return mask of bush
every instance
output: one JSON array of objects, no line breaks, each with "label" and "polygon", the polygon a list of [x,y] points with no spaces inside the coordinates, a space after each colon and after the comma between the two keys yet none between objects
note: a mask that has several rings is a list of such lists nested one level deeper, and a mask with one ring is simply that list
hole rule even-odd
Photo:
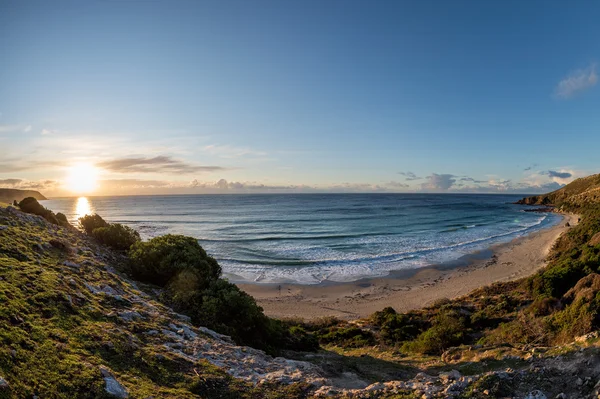
[{"label": "bush", "polygon": [[465,324],[464,319],[459,317],[453,312],[444,312],[435,317],[432,327],[419,335],[415,341],[405,343],[405,348],[412,351],[427,354],[439,355],[449,347],[461,344],[465,337]]},{"label": "bush", "polygon": [[92,215],[86,215],[79,218],[79,228],[85,231],[85,234],[92,235],[93,230],[99,228],[104,227],[108,227],[109,224],[101,217],[97,214]]},{"label": "bush", "polygon": [[194,238],[181,235],[169,235],[154,238],[146,242],[139,241],[134,244],[129,251],[130,265],[131,272],[136,279],[165,287],[177,276],[185,270],[188,281],[178,282],[185,285],[187,290],[199,290],[208,288],[210,282],[215,280],[221,275],[221,268],[215,259],[209,256]]},{"label": "bush", "polygon": [[132,245],[140,240],[140,236],[138,232],[131,228],[120,224],[111,224],[105,227],[101,227],[97,228],[92,231],[92,236],[101,243],[117,250],[129,250]]},{"label": "bush", "polygon": [[394,309],[390,307],[386,307],[381,311],[376,312],[370,317],[373,324],[379,327],[381,337],[387,344],[393,344],[404,341],[412,340],[420,333],[424,323],[414,315],[406,314],[397,314]]},{"label": "bush", "polygon": [[292,329],[280,321],[272,319],[263,314],[263,310],[252,297],[233,284],[220,278],[221,268],[215,259],[207,255],[196,239],[179,235],[166,235],[154,238],[147,242],[136,241],[131,247],[129,253],[131,274],[137,279],[165,287],[160,298],[176,310],[191,317],[194,324],[205,326],[232,337],[239,344],[253,346],[274,354],[280,349],[315,350],[318,346],[314,337],[302,329]]},{"label": "bush", "polygon": [[56,218],[58,221],[60,225],[65,227],[70,226],[70,224],[67,218],[64,214],[59,212],[60,213],[56,213]]},{"label": "bush", "polygon": [[34,197],[28,197],[19,202],[18,207],[24,212],[41,216],[49,222],[58,225],[60,224],[54,213],[41,205]]},{"label": "bush", "polygon": [[375,344],[375,336],[369,331],[363,330],[355,326],[345,326],[339,327],[330,327],[327,332],[318,336],[319,341],[323,344],[331,344],[342,347],[352,348],[356,348],[373,345]]}]

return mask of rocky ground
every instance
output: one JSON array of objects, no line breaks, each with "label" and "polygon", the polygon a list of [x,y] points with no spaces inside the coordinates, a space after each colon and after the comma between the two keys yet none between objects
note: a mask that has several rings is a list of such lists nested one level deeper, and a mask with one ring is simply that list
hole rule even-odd
[{"label": "rocky ground", "polygon": [[350,397],[365,398],[482,398],[505,397],[528,398],[599,398],[600,344],[596,334],[582,337],[570,344],[554,348],[470,347],[453,348],[440,357],[411,357],[390,348],[377,347],[352,351],[328,347],[316,353],[291,353],[274,358],[258,350],[236,345],[227,337],[205,328],[192,326],[188,317],[176,313],[156,300],[154,288],[137,284],[121,273],[124,257],[97,244],[78,231],[50,224],[41,218],[7,207],[0,210],[0,398],[106,397],[159,398],[240,398]]}]

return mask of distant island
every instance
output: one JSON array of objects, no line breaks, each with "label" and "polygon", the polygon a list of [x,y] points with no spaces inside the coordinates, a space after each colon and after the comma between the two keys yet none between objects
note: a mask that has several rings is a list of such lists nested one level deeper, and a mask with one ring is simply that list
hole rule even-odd
[{"label": "distant island", "polygon": [[34,190],[26,190],[7,188],[0,188],[0,202],[12,204],[14,200],[18,202],[28,197],[32,197],[38,200],[46,200],[47,198],[39,192]]}]

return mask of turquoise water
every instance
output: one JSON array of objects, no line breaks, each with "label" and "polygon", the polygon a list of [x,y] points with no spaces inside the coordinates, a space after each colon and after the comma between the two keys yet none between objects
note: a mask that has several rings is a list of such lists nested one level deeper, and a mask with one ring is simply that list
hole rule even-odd
[{"label": "turquoise water", "polygon": [[73,223],[80,214],[96,212],[109,221],[122,223],[137,229],[144,238],[170,233],[194,236],[206,250],[219,261],[228,277],[233,281],[280,282],[287,281],[311,284],[325,280],[348,281],[367,276],[382,276],[393,270],[420,267],[454,260],[497,243],[509,241],[516,237],[556,224],[561,218],[554,214],[523,212],[523,206],[509,204],[523,196],[505,195],[365,194],[290,194],[286,195],[215,195],[64,198],[42,201],[45,206],[56,212],[64,212]]}]

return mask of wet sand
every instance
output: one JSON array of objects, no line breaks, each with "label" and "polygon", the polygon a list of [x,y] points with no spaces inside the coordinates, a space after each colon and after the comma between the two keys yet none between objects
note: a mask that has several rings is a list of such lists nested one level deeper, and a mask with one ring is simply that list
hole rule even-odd
[{"label": "wet sand", "polygon": [[244,291],[253,296],[264,309],[267,315],[279,318],[296,317],[311,319],[326,316],[334,316],[344,319],[353,319],[365,317],[387,306],[391,306],[398,311],[403,312],[429,305],[439,299],[460,297],[475,289],[495,282],[519,279],[530,275],[546,265],[546,258],[553,244],[559,236],[570,228],[565,226],[567,222],[572,226],[577,224],[579,215],[563,214],[564,219],[555,226],[515,239],[508,243],[495,245],[488,250],[475,254],[458,262],[415,269],[392,272],[387,277],[368,278],[346,283],[326,282],[316,285],[284,284],[238,284]]}]

